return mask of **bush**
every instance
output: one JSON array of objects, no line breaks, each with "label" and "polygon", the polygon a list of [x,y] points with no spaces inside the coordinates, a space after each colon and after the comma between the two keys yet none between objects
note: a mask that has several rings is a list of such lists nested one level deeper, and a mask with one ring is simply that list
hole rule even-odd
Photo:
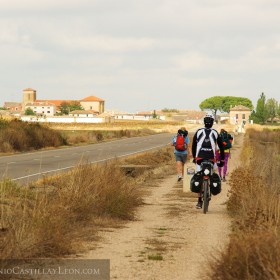
[{"label": "bush", "polygon": [[31,124],[16,120],[9,121],[11,122],[0,120],[0,152],[12,152],[14,151],[19,152],[26,151],[48,147],[56,147],[67,144],[66,140],[63,138],[59,132],[52,130],[39,124]]}]

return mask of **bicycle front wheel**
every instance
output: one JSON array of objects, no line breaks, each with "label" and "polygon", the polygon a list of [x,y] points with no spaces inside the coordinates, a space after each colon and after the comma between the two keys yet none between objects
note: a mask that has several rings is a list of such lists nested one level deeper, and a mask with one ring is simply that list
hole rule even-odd
[{"label": "bicycle front wheel", "polygon": [[209,184],[208,180],[204,180],[203,183],[203,213],[206,214],[208,210],[209,203],[208,194],[208,184]]}]

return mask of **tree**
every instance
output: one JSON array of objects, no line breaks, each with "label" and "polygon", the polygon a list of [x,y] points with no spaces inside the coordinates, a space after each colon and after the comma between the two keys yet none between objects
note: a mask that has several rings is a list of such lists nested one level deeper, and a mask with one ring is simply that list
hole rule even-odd
[{"label": "tree", "polygon": [[211,110],[214,116],[216,117],[217,111],[230,113],[229,112],[231,107],[237,106],[238,105],[242,105],[247,107],[253,110],[253,106],[251,100],[247,98],[230,96],[215,96],[210,98],[206,99],[202,102],[201,102],[199,106],[201,110]]},{"label": "tree", "polygon": [[222,109],[221,111],[229,113],[231,107],[238,106],[238,105],[242,105],[249,108],[249,109],[253,110],[254,107],[251,100],[247,98],[241,97],[225,96],[223,99]]},{"label": "tree", "polygon": [[269,98],[271,99],[268,99],[265,105],[265,108],[267,113],[267,117],[270,118],[271,122],[273,122],[273,120],[277,117],[278,113],[278,111],[277,113],[279,107],[278,106],[278,102],[273,98]]},{"label": "tree", "polygon": [[36,115],[36,113],[32,110],[33,109],[29,107],[25,109],[25,115]]},{"label": "tree", "polygon": [[264,93],[262,93],[259,99],[258,99],[255,113],[252,115],[251,119],[253,119],[255,123],[259,123],[264,124],[266,122],[267,118],[267,112],[265,104],[266,104],[266,97]]},{"label": "tree", "polygon": [[179,113],[179,110],[177,109],[171,109],[165,108],[161,110],[162,112],[167,113]]},{"label": "tree", "polygon": [[158,117],[156,113],[156,110],[154,110],[153,113],[153,119],[156,119]]},{"label": "tree", "polygon": [[213,96],[215,97],[208,98],[201,102],[199,106],[201,110],[211,110],[215,119],[217,111],[222,109],[223,97],[221,96]]},{"label": "tree", "polygon": [[80,102],[76,101],[66,102],[67,101],[63,102],[62,102],[60,106],[60,110],[62,115],[68,115],[71,111],[78,110],[83,110],[85,109],[81,106]]}]

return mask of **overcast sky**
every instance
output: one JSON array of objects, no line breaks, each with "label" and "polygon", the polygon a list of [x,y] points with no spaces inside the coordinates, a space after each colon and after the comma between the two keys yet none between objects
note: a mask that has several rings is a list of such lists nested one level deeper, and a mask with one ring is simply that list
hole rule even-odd
[{"label": "overcast sky", "polygon": [[131,112],[166,108],[189,109],[199,109],[199,105],[204,99],[217,95],[224,95],[247,97],[251,99],[254,106],[262,91],[269,98],[280,100],[280,0],[237,0],[233,1],[219,0],[8,0],[0,0],[0,107],[6,101],[22,101],[22,89],[29,88],[37,89],[37,99],[82,99],[90,94],[105,99],[105,109],[115,109]]}]

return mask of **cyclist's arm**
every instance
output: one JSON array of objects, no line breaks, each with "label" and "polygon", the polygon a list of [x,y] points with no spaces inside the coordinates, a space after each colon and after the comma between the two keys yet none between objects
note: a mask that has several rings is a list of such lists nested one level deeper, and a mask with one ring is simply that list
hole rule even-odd
[{"label": "cyclist's arm", "polygon": [[196,132],[193,138],[192,145],[192,155],[195,159],[196,154],[197,144],[197,132]]}]

